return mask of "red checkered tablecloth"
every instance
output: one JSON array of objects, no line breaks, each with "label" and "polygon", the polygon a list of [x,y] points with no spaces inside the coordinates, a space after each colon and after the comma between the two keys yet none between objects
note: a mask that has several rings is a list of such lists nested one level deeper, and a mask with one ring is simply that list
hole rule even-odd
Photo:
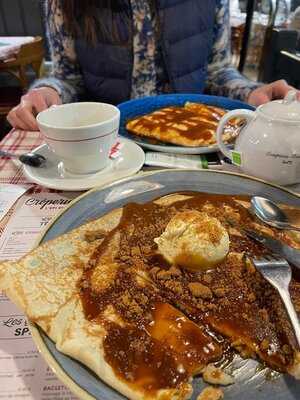
[{"label": "red checkered tablecloth", "polygon": [[[43,143],[43,139],[40,132],[33,132],[17,130],[12,130],[0,143],[0,149],[14,153],[19,155],[30,151]],[[0,158],[0,183],[13,184],[18,184],[22,185],[27,184],[31,184],[27,179],[23,172],[23,168],[22,164],[18,161],[7,158]]]},{"label": "red checkered tablecloth", "polygon": [[[7,151],[19,155],[31,151],[45,142],[40,132],[13,130],[0,142],[0,150]],[[5,158],[0,158],[0,184],[17,184],[22,185],[27,184],[31,184],[25,176],[21,162],[15,159]],[[110,155],[113,159],[118,156],[121,144],[118,141],[111,150]],[[42,188],[38,185],[35,186],[44,191],[53,191],[53,190]]]},{"label": "red checkered tablecloth", "polygon": [[[18,130],[12,130],[0,143],[0,149],[11,152],[15,154],[21,154],[32,150],[43,143],[43,139],[40,132],[30,132]],[[15,184],[33,186],[32,192],[53,192],[53,190],[34,185],[27,179],[23,172],[23,166],[18,160],[14,160],[7,158],[0,158],[0,184]],[[4,229],[15,209],[14,205],[5,217],[0,222],[0,237]]]}]

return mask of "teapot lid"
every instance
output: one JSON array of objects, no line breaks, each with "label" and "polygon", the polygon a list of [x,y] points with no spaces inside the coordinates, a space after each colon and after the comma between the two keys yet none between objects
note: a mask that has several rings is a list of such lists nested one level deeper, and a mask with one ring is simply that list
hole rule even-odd
[{"label": "teapot lid", "polygon": [[276,100],[262,105],[260,108],[263,114],[272,119],[279,119],[294,122],[300,122],[300,102],[298,99],[298,93],[294,90],[289,91],[284,100]]}]

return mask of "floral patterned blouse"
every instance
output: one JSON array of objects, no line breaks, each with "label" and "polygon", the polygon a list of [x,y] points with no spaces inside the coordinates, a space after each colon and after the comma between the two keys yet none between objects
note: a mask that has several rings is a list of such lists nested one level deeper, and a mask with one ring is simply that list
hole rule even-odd
[{"label": "floral patterned blouse", "polygon": [[[148,2],[144,0],[131,0],[134,32],[133,36],[134,56],[132,79],[131,98],[136,98],[144,96],[164,93],[169,90],[164,83],[166,80],[159,45],[156,40],[157,34],[155,36],[156,22],[153,18]],[[84,91],[84,83],[74,48],[74,41],[64,28],[62,13],[59,4],[59,0],[55,0],[50,7],[49,2],[45,0],[45,13],[46,31],[53,63],[52,73],[49,77],[40,79],[34,82],[32,87],[48,86],[57,90],[61,97],[63,103],[75,101]],[[229,11],[229,0],[216,0],[216,8],[213,45],[211,56],[208,62],[208,71],[205,91],[211,94],[224,96],[242,100],[246,100],[251,91],[260,85],[251,81],[241,75],[231,64],[230,30]]]}]

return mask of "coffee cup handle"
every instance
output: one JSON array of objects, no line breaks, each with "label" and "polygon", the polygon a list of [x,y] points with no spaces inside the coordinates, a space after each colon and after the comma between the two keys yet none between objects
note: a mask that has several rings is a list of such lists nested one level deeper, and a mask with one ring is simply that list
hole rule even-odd
[{"label": "coffee cup handle", "polygon": [[230,111],[223,116],[218,125],[216,134],[217,144],[222,153],[228,158],[232,161],[232,153],[227,147],[223,141],[223,134],[225,126],[228,122],[230,119],[239,117],[245,119],[247,124],[253,119],[255,114],[253,111],[244,109],[236,109],[238,110],[234,110]]}]

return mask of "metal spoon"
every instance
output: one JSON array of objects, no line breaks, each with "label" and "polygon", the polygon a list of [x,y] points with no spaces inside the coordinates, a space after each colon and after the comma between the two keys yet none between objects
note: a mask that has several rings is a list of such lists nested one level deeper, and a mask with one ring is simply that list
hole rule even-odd
[{"label": "metal spoon", "polygon": [[251,211],[261,220],[265,223],[275,228],[289,230],[300,231],[300,227],[297,227],[290,224],[288,218],[282,209],[281,209],[272,201],[268,199],[258,196],[254,196],[251,200]]},{"label": "metal spoon", "polygon": [[36,153],[28,152],[30,153],[25,153],[21,155],[20,156],[6,151],[0,150],[0,156],[4,157],[8,157],[18,159],[24,164],[34,167],[39,167],[45,164],[46,160],[46,158],[40,154]]}]

